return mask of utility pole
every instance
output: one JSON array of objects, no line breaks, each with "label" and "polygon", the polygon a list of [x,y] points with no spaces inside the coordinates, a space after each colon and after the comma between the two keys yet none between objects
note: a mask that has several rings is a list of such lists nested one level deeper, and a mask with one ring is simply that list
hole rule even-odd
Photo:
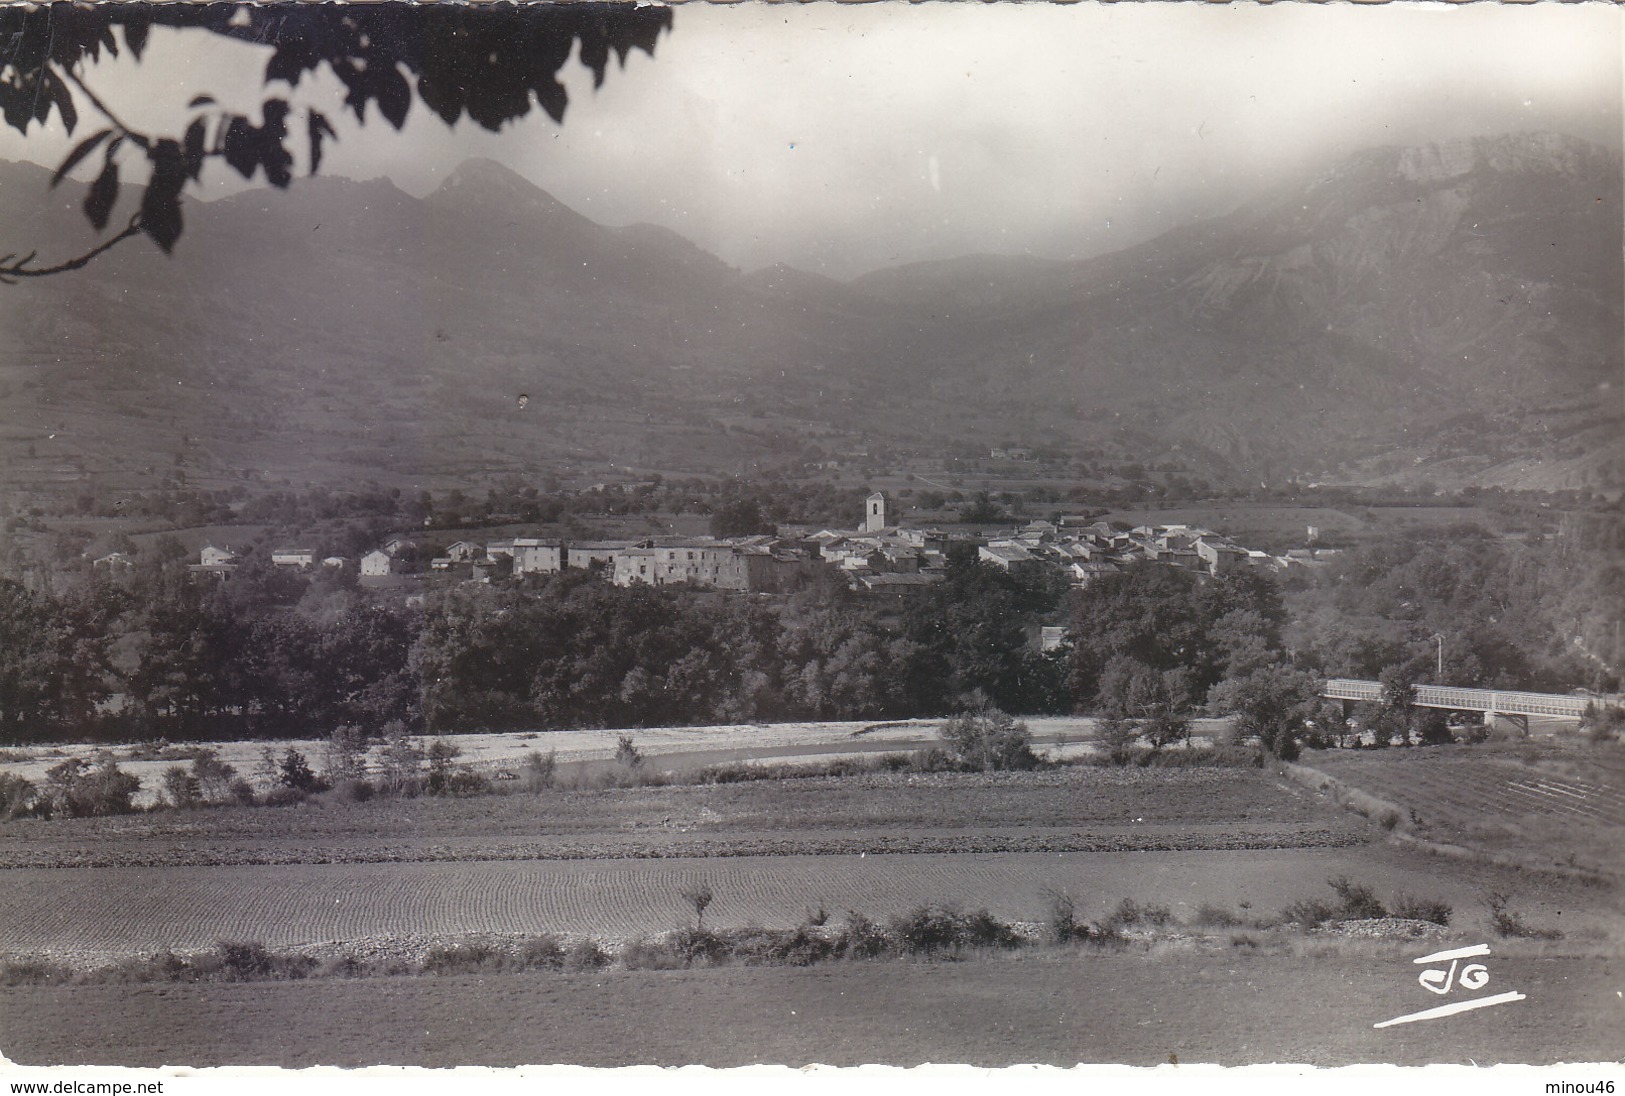
[{"label": "utility pole", "polygon": [[1444,685],[1443,678],[1444,636],[1441,632],[1429,637],[1437,643],[1437,661],[1436,684]]}]

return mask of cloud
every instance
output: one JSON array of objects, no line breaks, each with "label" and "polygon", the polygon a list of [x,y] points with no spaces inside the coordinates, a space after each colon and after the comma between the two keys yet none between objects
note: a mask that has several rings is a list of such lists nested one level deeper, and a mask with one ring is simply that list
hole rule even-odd
[{"label": "cloud", "polygon": [[[466,156],[486,156],[506,163],[582,213],[605,224],[656,221],[746,269],[779,261],[843,276],[898,262],[991,250],[1068,258],[1132,243],[1189,219],[1227,210],[1255,192],[1372,145],[1420,143],[1482,133],[1551,128],[1617,146],[1620,140],[1621,10],[1610,5],[1171,5],[877,5],[682,5],[653,59],[636,53],[595,92],[584,70],[570,69],[570,108],[562,128],[540,112],[495,136],[466,123],[452,131],[418,104],[403,136],[380,124],[343,124],[323,170],[362,179],[386,174],[409,192],[427,193]],[[230,43],[156,48],[145,66],[98,69],[93,80],[126,100],[183,102],[194,91],[254,96],[261,62]],[[54,163],[64,145],[5,139],[0,154]],[[302,85],[301,96],[332,89],[330,82]]]}]

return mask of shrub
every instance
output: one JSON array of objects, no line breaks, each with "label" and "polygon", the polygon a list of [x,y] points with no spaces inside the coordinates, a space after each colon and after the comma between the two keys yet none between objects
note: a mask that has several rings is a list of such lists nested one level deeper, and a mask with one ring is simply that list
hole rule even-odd
[{"label": "shrub", "polygon": [[368,746],[366,733],[359,727],[348,725],[340,725],[333,730],[324,744],[323,778],[328,784],[336,786],[347,781],[359,781],[366,776],[366,753]]},{"label": "shrub", "polygon": [[1048,890],[1044,894],[1047,908],[1044,924],[1048,938],[1055,943],[1067,943],[1087,936],[1087,926],[1080,926],[1076,918],[1076,905],[1070,895],[1064,891]]},{"label": "shrub", "polygon": [[75,817],[98,816],[133,813],[133,797],[140,786],[139,779],[120,770],[111,755],[103,755],[94,767],[79,758],[67,759],[47,771],[45,784],[40,800],[47,815],[60,814]]},{"label": "shrub", "polygon": [[1126,898],[1121,901],[1116,909],[1107,919],[1107,926],[1118,928],[1144,924],[1159,928],[1167,925],[1174,919],[1169,907],[1158,905],[1141,905],[1132,899]]},{"label": "shrub", "polygon": [[1166,768],[1263,768],[1267,752],[1258,745],[1226,744],[1214,747],[1193,747],[1180,750],[1148,750],[1133,754],[1129,759],[1143,767]]},{"label": "shrub", "polygon": [[948,720],[938,731],[944,745],[964,766],[983,771],[1030,770],[1039,767],[1040,761],[1031,748],[1031,734],[1028,726],[996,708],[990,707],[978,711],[961,713]]},{"label": "shrub", "polygon": [[305,756],[291,745],[283,755],[278,764],[278,782],[284,787],[303,793],[308,793],[323,790],[324,785],[311,769]]},{"label": "shrub", "polygon": [[455,759],[461,755],[461,748],[442,737],[437,737],[430,745],[426,752],[428,767],[425,789],[430,795],[465,798],[488,794],[492,788],[489,779],[466,765],[455,765]]},{"label": "shrub", "polygon": [[34,808],[36,800],[36,789],[34,784],[25,778],[9,772],[0,774],[0,821],[10,820],[27,814]]},{"label": "shrub", "polygon": [[438,794],[456,798],[470,798],[489,794],[491,790],[491,781],[485,775],[465,766],[453,770]]},{"label": "shrub", "polygon": [[909,758],[908,768],[915,772],[929,773],[961,771],[964,767],[957,758],[942,747],[933,745],[917,749]]},{"label": "shrub", "polygon": [[831,936],[813,931],[813,926],[804,924],[788,931],[746,930],[736,935],[732,941],[732,954],[749,965],[765,965],[808,966],[831,959],[838,954],[838,941]]},{"label": "shrub", "polygon": [[1401,919],[1428,921],[1443,926],[1448,926],[1452,909],[1449,904],[1438,900],[1418,898],[1404,893],[1400,893],[1395,896],[1392,909],[1392,915]]},{"label": "shrub", "polygon": [[384,747],[382,752],[380,781],[385,794],[396,796],[416,795],[420,789],[420,769],[425,753],[410,736],[404,723],[394,719],[383,727]]},{"label": "shrub", "polygon": [[487,942],[471,941],[431,948],[425,955],[421,965],[422,973],[441,975],[500,972],[509,966],[509,955]]},{"label": "shrub", "polygon": [[1104,751],[1105,762],[1114,765],[1126,765],[1133,761],[1136,755],[1136,744],[1140,736],[1138,727],[1129,720],[1109,716],[1098,721],[1096,739]]},{"label": "shrub", "polygon": [[1194,915],[1194,923],[1203,926],[1226,928],[1237,927],[1244,923],[1242,919],[1230,910],[1210,904],[1201,904]]},{"label": "shrub", "polygon": [[1019,943],[1019,938],[1008,925],[994,918],[985,910],[966,915],[934,907],[919,907],[909,913],[892,919],[891,934],[906,953],[933,956],[946,952],[955,954],[965,947],[1010,947]]},{"label": "shrub", "polygon": [[697,964],[714,965],[724,962],[732,954],[728,940],[716,933],[699,928],[682,928],[665,937],[663,943],[672,955],[684,966],[692,966]]},{"label": "shrub", "polygon": [[1439,745],[1450,744],[1455,740],[1448,723],[1446,713],[1437,709],[1424,709],[1415,716],[1418,741],[1423,745]]},{"label": "shrub", "polygon": [[890,926],[891,934],[899,943],[903,950],[911,954],[921,953],[933,955],[939,952],[956,950],[958,945],[958,927],[953,914],[932,907],[919,907],[907,914],[893,918]]},{"label": "shrub", "polygon": [[550,750],[546,755],[533,751],[527,752],[522,775],[526,790],[534,794],[553,787],[556,779],[557,756],[555,751]]},{"label": "shrub", "polygon": [[562,969],[565,963],[566,951],[557,937],[550,935],[528,937],[520,943],[515,951],[514,960],[520,970],[533,970],[542,969],[555,970]]},{"label": "shrub", "polygon": [[961,942],[967,946],[989,948],[1009,948],[1019,946],[1023,940],[1007,923],[995,918],[987,910],[983,909],[959,917]]},{"label": "shrub", "polygon": [[443,737],[436,737],[425,752],[428,764],[426,788],[429,793],[435,795],[446,794],[454,769],[455,759],[461,755],[461,748]]},{"label": "shrub", "polygon": [[565,950],[563,958],[563,969],[570,972],[592,971],[602,969],[610,963],[610,956],[596,941],[583,938],[574,942]]},{"label": "shrub", "polygon": [[273,787],[266,792],[263,798],[263,802],[266,806],[275,807],[289,806],[305,802],[308,794],[298,789],[279,785]]},{"label": "shrub", "polygon": [[66,984],[74,979],[71,969],[59,964],[41,960],[28,959],[0,960],[0,986],[29,986]]},{"label": "shrub", "polygon": [[201,747],[193,757],[190,774],[197,784],[199,798],[206,803],[224,803],[239,798],[237,785],[241,783],[233,766],[220,760],[217,751]]},{"label": "shrub", "polygon": [[1337,895],[1341,903],[1339,913],[1342,919],[1351,920],[1376,919],[1388,916],[1387,910],[1370,887],[1352,882],[1345,877],[1340,876],[1329,880],[1328,884]]},{"label": "shrub", "polygon": [[198,980],[198,973],[191,962],[167,949],[153,955],[133,958],[94,970],[85,976],[85,980],[100,983],[194,982]]},{"label": "shrub", "polygon": [[318,966],[316,959],[307,956],[275,954],[259,943],[220,942],[214,957],[218,962],[218,976],[225,981],[245,981],[275,979],[302,979]]},{"label": "shrub", "polygon": [[625,943],[619,953],[619,961],[628,970],[675,970],[690,965],[674,951],[668,940],[657,938],[652,940],[646,937],[640,936]]},{"label": "shrub", "polygon": [[1625,708],[1611,705],[1598,705],[1594,700],[1587,704],[1580,726],[1586,733],[1589,740],[1595,744],[1605,744],[1617,740],[1625,726]]},{"label": "shrub", "polygon": [[383,973],[377,963],[350,954],[346,954],[323,961],[314,971],[313,976],[321,978],[355,978],[368,977]]},{"label": "shrub", "polygon": [[162,774],[162,793],[165,800],[173,807],[180,809],[188,809],[200,806],[202,802],[200,782],[182,766],[169,766]]},{"label": "shrub", "polygon": [[1501,893],[1492,893],[1486,896],[1485,901],[1491,915],[1492,924],[1499,935],[1505,938],[1517,938],[1551,940],[1561,939],[1562,934],[1559,930],[1537,928],[1526,923],[1516,914],[1508,910],[1509,896]]},{"label": "shrub", "polygon": [[614,757],[615,762],[625,769],[630,770],[636,770],[642,766],[644,759],[642,753],[636,746],[632,734],[622,734],[618,736],[616,751]]},{"label": "shrub", "polygon": [[707,881],[701,880],[684,887],[680,892],[684,900],[694,909],[696,916],[696,928],[703,928],[703,920],[705,911],[711,903],[714,897],[712,889]]},{"label": "shrub", "polygon": [[1313,929],[1333,919],[1338,912],[1330,903],[1320,899],[1304,899],[1295,902],[1285,908],[1282,913],[1283,921],[1297,924],[1305,930]]},{"label": "shrub", "polygon": [[848,911],[846,925],[835,941],[836,953],[843,957],[853,959],[873,959],[896,953],[899,944],[880,926],[868,918],[853,911]]},{"label": "shrub", "polygon": [[342,803],[365,803],[374,797],[376,790],[370,782],[364,779],[349,778],[337,782],[328,794],[332,800]]}]

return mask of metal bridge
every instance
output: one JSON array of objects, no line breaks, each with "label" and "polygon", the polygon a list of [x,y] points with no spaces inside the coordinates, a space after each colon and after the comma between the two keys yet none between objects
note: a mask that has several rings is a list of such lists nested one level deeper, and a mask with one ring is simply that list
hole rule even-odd
[{"label": "metal bridge", "polygon": [[[1458,711],[1484,712],[1486,723],[1498,716],[1517,717],[1526,723],[1529,715],[1580,719],[1589,704],[1600,701],[1591,697],[1430,685],[1415,685],[1413,703],[1418,706]],[[1321,693],[1325,698],[1349,701],[1381,701],[1384,687],[1377,681],[1346,679],[1329,679]]]}]

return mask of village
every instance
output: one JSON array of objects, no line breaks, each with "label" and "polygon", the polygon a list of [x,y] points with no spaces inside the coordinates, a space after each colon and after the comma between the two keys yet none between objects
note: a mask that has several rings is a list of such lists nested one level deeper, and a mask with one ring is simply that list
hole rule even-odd
[{"label": "village", "polygon": [[[854,591],[905,597],[945,579],[950,551],[971,552],[986,564],[1019,576],[1061,576],[1078,588],[1108,579],[1135,563],[1152,563],[1212,577],[1248,567],[1277,573],[1323,566],[1341,550],[1313,547],[1319,530],[1307,527],[1306,546],[1278,554],[1248,548],[1213,530],[1184,524],[1128,526],[1082,516],[1033,521],[1011,528],[914,528],[895,522],[891,502],[877,491],[865,499],[862,526],[852,530],[782,527],[777,533],[730,537],[655,536],[638,539],[569,541],[558,538],[526,537],[432,545],[404,535],[391,537],[357,559],[322,555],[311,547],[279,546],[270,551],[271,566],[302,574],[353,571],[361,587],[412,593],[427,583],[463,582],[488,583],[575,569],[597,571],[616,586],[685,584],[719,590],[773,594],[792,593],[834,572]],[[195,579],[228,580],[240,566],[239,552],[210,544],[188,568]],[[93,560],[94,569],[117,574],[133,568],[132,558],[116,551]]]}]

